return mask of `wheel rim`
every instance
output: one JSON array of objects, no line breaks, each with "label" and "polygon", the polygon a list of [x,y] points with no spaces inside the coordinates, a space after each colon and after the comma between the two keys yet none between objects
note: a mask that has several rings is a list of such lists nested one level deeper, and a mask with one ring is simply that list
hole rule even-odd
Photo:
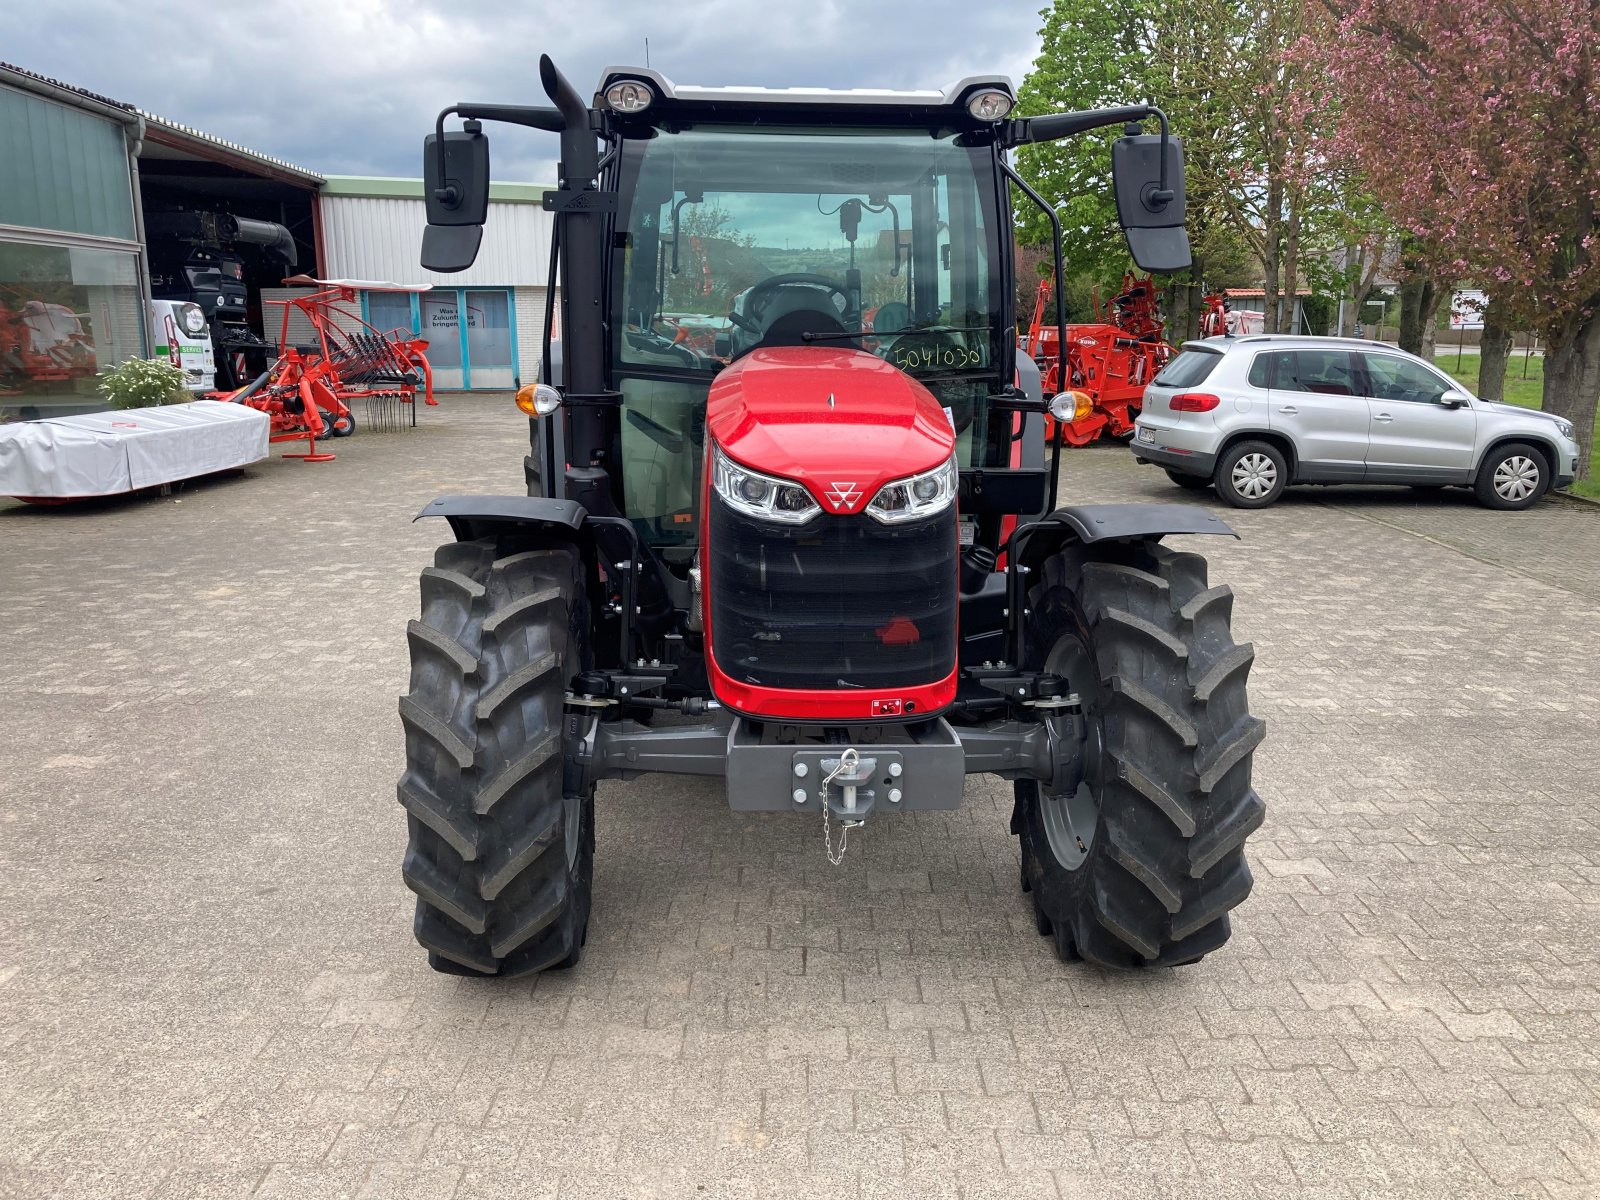
[{"label": "wheel rim", "polygon": [[1528,499],[1538,489],[1540,472],[1538,464],[1526,455],[1513,455],[1506,458],[1496,467],[1493,478],[1493,489],[1501,498],[1511,502],[1518,502]]},{"label": "wheel rim", "polygon": [[1241,456],[1232,467],[1230,477],[1233,488],[1240,495],[1248,499],[1260,499],[1271,493],[1278,483],[1278,468],[1270,457],[1260,452],[1252,452]]},{"label": "wheel rim", "polygon": [[[1079,696],[1086,735],[1083,751],[1085,778],[1071,794],[1051,794],[1040,784],[1039,807],[1047,842],[1058,864],[1067,871],[1077,870],[1090,854],[1099,824],[1100,798],[1098,791],[1099,759],[1102,751],[1100,689],[1092,655],[1074,633],[1060,637],[1047,658],[1045,671],[1068,678]],[[1072,726],[1070,718],[1053,717],[1048,720],[1064,731]]]}]

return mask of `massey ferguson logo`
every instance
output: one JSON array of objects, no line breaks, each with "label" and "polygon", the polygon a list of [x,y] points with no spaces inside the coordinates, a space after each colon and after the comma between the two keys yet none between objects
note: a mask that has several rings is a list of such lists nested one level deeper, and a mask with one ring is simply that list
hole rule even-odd
[{"label": "massey ferguson logo", "polygon": [[836,510],[841,510],[851,507],[861,494],[854,482],[832,482],[829,490],[825,493],[826,497]]}]

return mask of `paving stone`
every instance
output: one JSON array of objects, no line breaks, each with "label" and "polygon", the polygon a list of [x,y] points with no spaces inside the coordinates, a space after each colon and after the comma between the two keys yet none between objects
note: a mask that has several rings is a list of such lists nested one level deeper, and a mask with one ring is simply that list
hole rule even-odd
[{"label": "paving stone", "polygon": [[1256,645],[1251,705],[1270,727],[1255,766],[1269,816],[1248,850],[1256,882],[1229,944],[1194,967],[1136,977],[1058,963],[1019,892],[1008,783],[973,778],[960,811],[873,819],[835,870],[809,820],[731,813],[713,782],[655,777],[600,788],[594,914],[581,967],[529,981],[469,981],[430,973],[410,936],[411,903],[397,876],[406,830],[394,796],[407,620],[416,615],[416,574],[445,530],[409,517],[440,491],[517,492],[527,432],[504,398],[450,397],[406,434],[358,434],[321,466],[275,460],[172,496],[36,511],[0,500],[0,729],[0,1197],[371,1196],[1018,1197],[1467,1200],[1600,1194],[1600,822],[1582,753],[1600,742],[1600,516],[1551,502],[1514,515],[1401,489],[1302,489],[1262,512],[1221,511],[1110,446],[1064,456],[1063,495],[1077,501],[1204,503],[1244,535],[1194,544],[1234,593],[1237,636]]}]

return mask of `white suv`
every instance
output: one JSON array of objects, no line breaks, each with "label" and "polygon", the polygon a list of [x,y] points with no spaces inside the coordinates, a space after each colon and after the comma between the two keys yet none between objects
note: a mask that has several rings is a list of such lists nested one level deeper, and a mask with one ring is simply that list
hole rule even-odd
[{"label": "white suv", "polygon": [[1379,483],[1431,487],[1470,485],[1483,505],[1503,509],[1526,509],[1548,490],[1572,482],[1578,450],[1570,421],[1537,411],[1478,399],[1425,360],[1382,344],[1351,339],[1274,335],[1211,338],[1187,343],[1147,387],[1131,447],[1138,460],[1162,466],[1174,483],[1193,490],[1214,486],[1222,499],[1238,507],[1257,508],[1272,504],[1290,483]]}]

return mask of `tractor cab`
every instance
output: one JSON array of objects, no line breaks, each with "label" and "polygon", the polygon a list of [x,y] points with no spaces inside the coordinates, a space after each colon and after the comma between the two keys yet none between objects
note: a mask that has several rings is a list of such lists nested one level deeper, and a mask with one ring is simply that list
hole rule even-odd
[{"label": "tractor cab", "polygon": [[1248,652],[1228,637],[1225,589],[1207,589],[1203,560],[1157,545],[1166,534],[1232,532],[1203,508],[1153,505],[1055,506],[1060,446],[1047,463],[1043,419],[1076,411],[1074,395],[1045,396],[1036,364],[1016,349],[1012,192],[1047,215],[1061,263],[1060,219],[1007,163],[1013,149],[1117,124],[1112,183],[1133,259],[1149,272],[1187,267],[1181,146],[1152,105],[1016,119],[1007,80],[972,76],[938,92],[684,87],[649,69],[609,68],[586,102],[545,56],[539,76],[553,107],[461,103],[443,112],[423,148],[428,212],[422,266],[452,272],[474,261],[488,209],[489,159],[482,121],[508,122],[560,135],[559,187],[543,198],[556,220],[550,281],[560,285],[561,339],[547,315],[541,380],[517,394],[532,423],[524,495],[440,496],[421,515],[447,517],[456,537],[422,574],[422,619],[411,624],[412,688],[400,704],[408,751],[399,793],[412,829],[404,877],[418,896],[416,932],[438,970],[508,975],[576,963],[589,916],[595,783],[656,772],[722,777],[730,808],[811,816],[830,861],[842,862],[848,834],[878,814],[959,807],[967,775],[990,773],[1015,783],[1024,880],[1061,956],[1125,966],[1190,962],[1227,938],[1226,913],[1249,889],[1240,846],[1261,815],[1247,773],[1260,726],[1243,709]]},{"label": "tractor cab", "polygon": [[617,121],[616,187],[619,209],[611,250],[609,357],[614,385],[622,394],[621,448],[624,506],[650,543],[665,548],[694,541],[708,393],[716,376],[753,354],[788,347],[793,363],[851,361],[843,355],[871,356],[910,376],[933,397],[955,432],[957,460],[963,468],[1009,467],[1009,446],[989,398],[1003,393],[1015,374],[1006,301],[1010,284],[993,125],[975,122],[957,101],[960,94],[987,89],[1010,100],[1001,82],[969,84],[919,111],[903,96],[849,106],[797,103],[784,92],[730,99],[707,97],[705,89],[679,89],[658,76],[625,84],[653,96],[646,108]]}]

